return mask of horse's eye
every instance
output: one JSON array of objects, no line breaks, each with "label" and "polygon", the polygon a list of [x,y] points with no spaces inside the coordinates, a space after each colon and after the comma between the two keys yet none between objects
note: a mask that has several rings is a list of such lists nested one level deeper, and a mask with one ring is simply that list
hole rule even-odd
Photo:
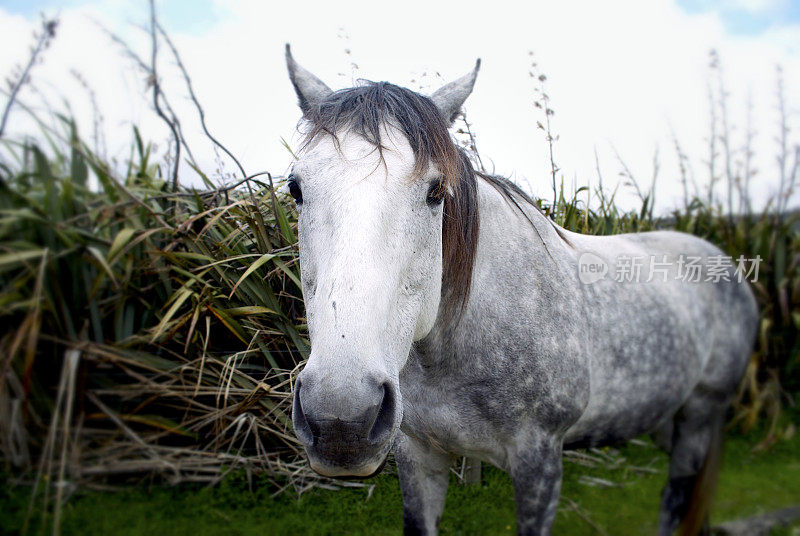
[{"label": "horse's eye", "polygon": [[288,186],[290,194],[294,199],[297,204],[302,204],[303,199],[302,196],[302,192],[300,187],[295,176],[291,174],[288,178]]},{"label": "horse's eye", "polygon": [[440,177],[430,183],[426,198],[427,205],[434,206],[439,204],[443,201],[445,192],[444,182],[444,178]]}]

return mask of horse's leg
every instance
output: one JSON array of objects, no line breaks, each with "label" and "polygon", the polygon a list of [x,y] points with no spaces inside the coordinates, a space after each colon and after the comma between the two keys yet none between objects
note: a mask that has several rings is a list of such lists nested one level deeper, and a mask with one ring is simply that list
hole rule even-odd
[{"label": "horse's leg", "polygon": [[663,491],[659,521],[659,536],[669,536],[686,520],[681,534],[694,534],[707,522],[709,501],[716,483],[724,412],[728,402],[727,397],[707,392],[695,391],[674,417],[674,427],[670,455],[669,474],[668,481]]},{"label": "horse's leg", "polygon": [[434,535],[438,533],[438,526],[443,509],[449,480],[450,456],[442,452],[438,452],[399,432],[395,445],[395,456],[398,468],[403,504],[404,534]]},{"label": "horse's leg", "polygon": [[672,445],[674,426],[674,416],[671,416],[658,426],[654,431],[650,433],[650,436],[656,446],[669,455],[672,450]]},{"label": "horse's leg", "polygon": [[514,488],[517,514],[517,530],[519,535],[536,535],[549,534],[557,508],[561,485],[562,469],[562,438],[542,432],[531,435],[509,455],[510,470]]}]

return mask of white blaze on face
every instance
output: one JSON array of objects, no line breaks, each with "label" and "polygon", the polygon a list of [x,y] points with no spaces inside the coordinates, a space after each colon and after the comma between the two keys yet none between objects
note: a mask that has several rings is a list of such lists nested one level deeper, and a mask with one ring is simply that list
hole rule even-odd
[{"label": "white blaze on face", "polygon": [[433,326],[439,305],[442,273],[442,204],[427,204],[427,194],[431,182],[440,175],[432,166],[424,176],[414,176],[414,154],[401,132],[388,126],[381,135],[384,144],[383,161],[374,146],[356,134],[343,134],[337,146],[332,136],[321,135],[301,153],[292,171],[302,191],[303,202],[299,207],[299,243],[302,280],[312,351],[307,368],[323,368],[325,376],[342,374],[341,367],[347,368],[346,374],[355,376],[372,371],[396,379],[408,355],[412,341],[424,337]]}]

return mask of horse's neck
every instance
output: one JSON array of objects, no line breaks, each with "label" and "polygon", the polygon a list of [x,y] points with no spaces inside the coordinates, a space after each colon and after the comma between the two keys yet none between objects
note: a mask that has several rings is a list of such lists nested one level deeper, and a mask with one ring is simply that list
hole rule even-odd
[{"label": "horse's neck", "polygon": [[[574,249],[570,241],[570,233],[557,225],[549,219],[538,209],[512,191],[510,197],[486,179],[478,179],[478,201],[480,224],[477,258],[483,261],[476,269],[491,269],[493,255],[498,260],[504,258],[511,263],[528,263],[529,270],[540,266],[549,273],[573,269]],[[510,255],[503,257],[501,250],[510,251]],[[520,265],[521,270],[526,268]]]},{"label": "horse's neck", "polygon": [[[556,226],[537,209],[520,197],[510,199],[487,180],[478,178],[478,190],[479,234],[470,294],[462,316],[454,316],[460,320],[454,324],[451,320],[455,317],[442,310],[430,335],[414,347],[424,361],[433,361],[446,356],[456,340],[464,336],[465,332],[480,330],[485,318],[491,318],[502,312],[486,310],[493,307],[504,308],[508,302],[520,298],[513,293],[520,285],[539,286],[547,293],[564,282],[564,274],[575,273],[574,256],[564,230]],[[536,304],[525,304],[529,308]],[[542,305],[550,302],[543,300]]]}]

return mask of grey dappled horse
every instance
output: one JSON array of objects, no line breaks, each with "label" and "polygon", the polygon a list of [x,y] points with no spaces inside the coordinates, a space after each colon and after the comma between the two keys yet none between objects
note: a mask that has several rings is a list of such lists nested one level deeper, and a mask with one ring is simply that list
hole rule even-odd
[{"label": "grey dappled horse", "polygon": [[[563,449],[614,443],[649,431],[670,455],[669,476],[662,499],[658,532],[669,535],[687,518],[684,529],[693,532],[706,515],[703,502],[724,413],[746,367],[756,331],[757,309],[751,290],[729,270],[729,281],[691,283],[678,279],[681,255],[703,256],[703,275],[719,249],[704,240],[672,231],[599,237],[579,235],[560,228],[538,211],[528,196],[508,181],[476,172],[447,132],[474,85],[479,67],[427,97],[396,85],[370,82],[335,92],[293,60],[287,44],[286,60],[304,117],[300,127],[306,136],[287,183],[299,211],[299,246],[303,288],[312,352],[294,387],[293,424],[314,471],[333,477],[368,477],[380,471],[392,446],[395,450],[404,504],[404,525],[407,533],[435,534],[443,508],[452,456],[468,456],[489,462],[511,473],[520,534],[547,534],[551,527],[559,498]],[[617,282],[610,276],[582,284],[579,257],[608,268],[621,256],[646,258],[644,274],[653,255],[668,262],[668,277]]]}]

